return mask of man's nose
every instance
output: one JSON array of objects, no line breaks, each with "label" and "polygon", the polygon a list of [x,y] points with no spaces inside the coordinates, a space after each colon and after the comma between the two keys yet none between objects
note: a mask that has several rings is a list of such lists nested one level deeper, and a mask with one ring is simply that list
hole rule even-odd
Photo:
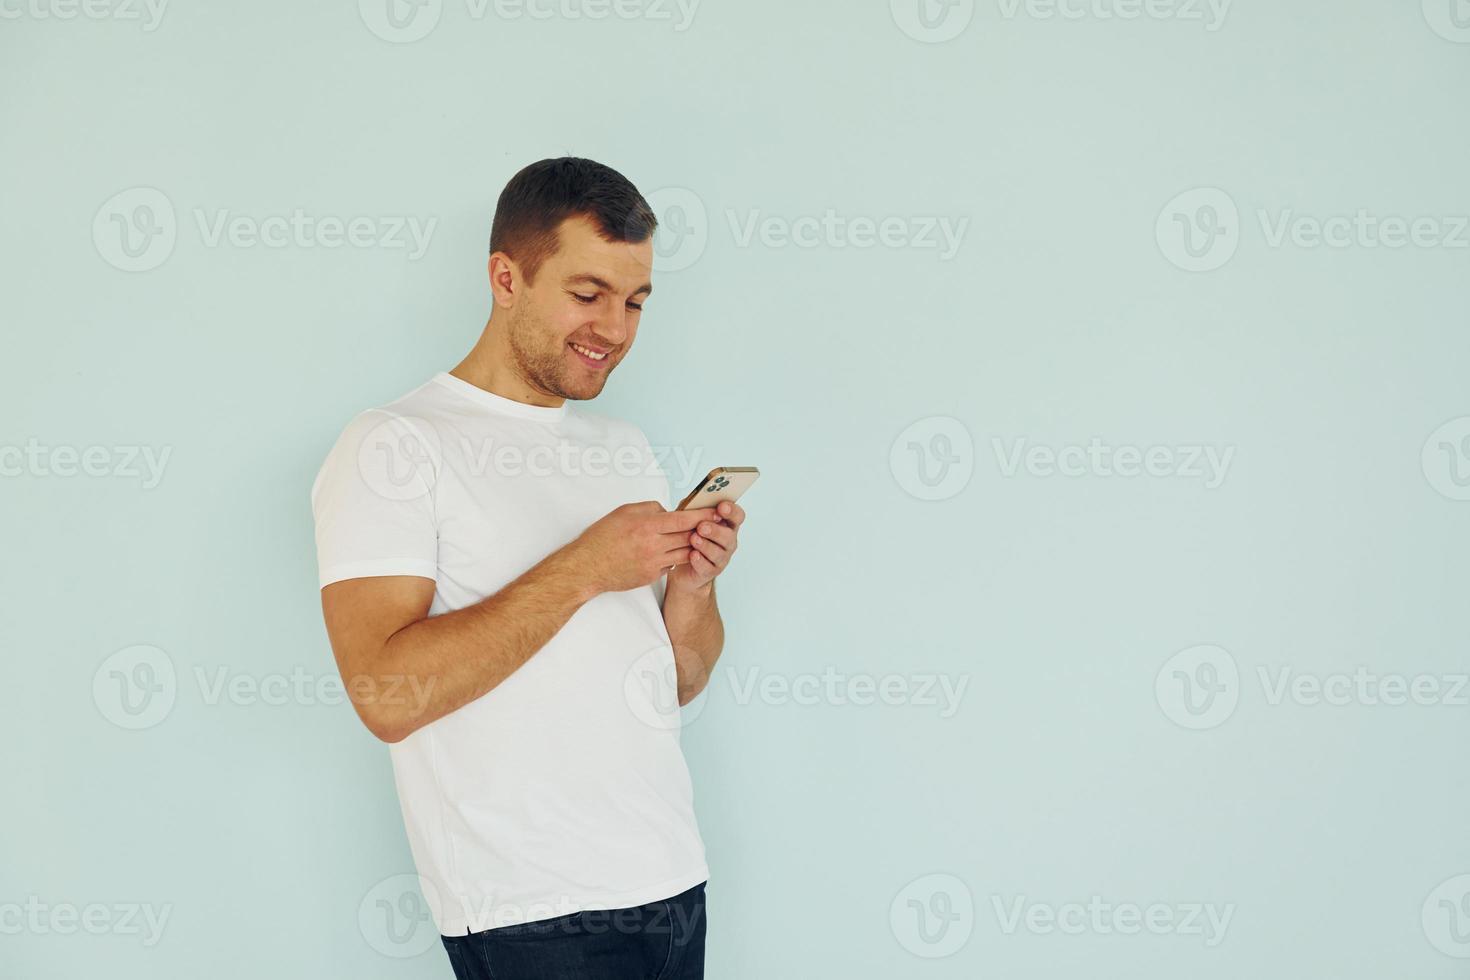
[{"label": "man's nose", "polygon": [[594,325],[594,333],[612,347],[620,345],[627,339],[629,312],[624,306],[620,306],[596,321]]}]

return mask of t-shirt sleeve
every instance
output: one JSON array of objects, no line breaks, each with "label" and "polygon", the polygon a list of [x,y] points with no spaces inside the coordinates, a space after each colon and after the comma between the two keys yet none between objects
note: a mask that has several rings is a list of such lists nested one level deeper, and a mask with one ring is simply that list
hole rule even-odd
[{"label": "t-shirt sleeve", "polygon": [[441,463],[434,428],[423,420],[374,409],[358,416],[346,427],[322,465],[311,490],[320,587],[351,578],[402,575],[436,578],[438,549],[434,491]]}]

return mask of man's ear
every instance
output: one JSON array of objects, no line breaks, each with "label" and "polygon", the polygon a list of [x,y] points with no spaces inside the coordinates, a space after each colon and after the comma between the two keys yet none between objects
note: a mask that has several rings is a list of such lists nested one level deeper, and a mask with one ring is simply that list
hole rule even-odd
[{"label": "man's ear", "polygon": [[487,273],[496,306],[508,308],[512,306],[523,281],[518,267],[510,257],[501,251],[490,254],[487,265]]}]

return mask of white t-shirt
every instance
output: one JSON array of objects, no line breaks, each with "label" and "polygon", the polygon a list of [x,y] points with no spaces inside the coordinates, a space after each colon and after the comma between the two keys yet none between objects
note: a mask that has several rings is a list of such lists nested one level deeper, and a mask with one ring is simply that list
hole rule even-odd
[{"label": "white t-shirt", "polygon": [[[544,647],[485,696],[422,728],[390,748],[409,844],[440,933],[453,936],[595,908],[628,907],[668,898],[707,879],[707,865],[695,818],[689,774],[681,751],[673,653],[661,614],[662,584],[598,596],[582,607]],[[362,413],[350,423],[324,462],[312,490],[321,586],[355,577],[414,574],[437,583],[430,616],[464,608],[492,595],[617,506],[650,499],[669,507],[668,486],[645,435],[634,425],[573,410],[520,404],[443,373],[386,407]],[[397,695],[416,697],[409,683]]]}]

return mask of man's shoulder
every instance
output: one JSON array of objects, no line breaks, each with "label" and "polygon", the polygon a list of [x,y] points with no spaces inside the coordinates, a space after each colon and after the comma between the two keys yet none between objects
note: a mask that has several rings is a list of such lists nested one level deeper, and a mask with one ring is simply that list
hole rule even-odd
[{"label": "man's shoulder", "polygon": [[433,393],[434,381],[430,380],[393,400],[357,412],[343,423],[322,467],[323,473],[337,461],[368,454],[382,447],[422,446],[430,450],[437,446],[439,401]]},{"label": "man's shoulder", "polygon": [[453,412],[454,402],[447,391],[439,384],[435,376],[392,400],[360,410],[348,420],[344,428],[346,432],[368,430],[381,426],[411,430],[415,428],[436,427],[441,418]]},{"label": "man's shoulder", "polygon": [[[483,422],[488,416],[466,403],[452,388],[441,383],[437,374],[409,391],[390,401],[360,411],[344,426],[344,434],[361,434],[377,430],[417,434],[431,442],[437,441],[441,431],[454,431],[468,420]],[[642,427],[629,419],[589,409],[583,402],[571,402],[556,428],[562,438],[620,447],[631,446],[648,449],[651,445]],[[506,421],[516,422],[507,416]]]},{"label": "man's shoulder", "polygon": [[439,375],[434,375],[419,385],[388,402],[366,409],[361,414],[375,414],[379,417],[386,416],[397,416],[432,415],[441,413],[454,406],[455,402],[451,394],[439,381]]}]

